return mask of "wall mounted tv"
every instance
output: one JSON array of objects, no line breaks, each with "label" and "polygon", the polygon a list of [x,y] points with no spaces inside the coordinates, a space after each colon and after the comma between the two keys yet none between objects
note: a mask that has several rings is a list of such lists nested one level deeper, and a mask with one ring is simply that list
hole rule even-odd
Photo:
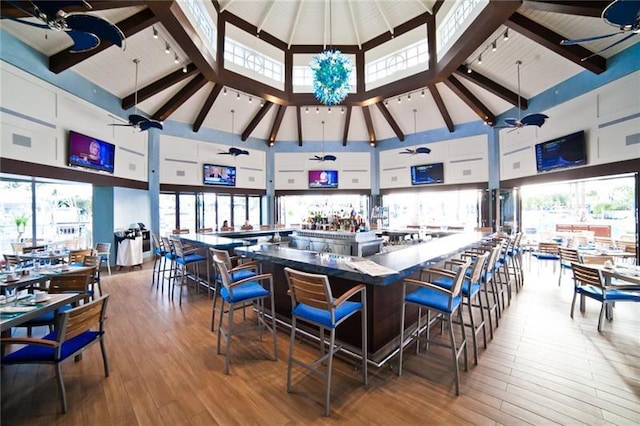
[{"label": "wall mounted tv", "polygon": [[411,166],[411,179],[412,185],[435,184],[440,183],[444,183],[444,167],[443,163],[433,163],[430,164]]},{"label": "wall mounted tv", "polygon": [[580,131],[565,136],[544,142],[535,145],[536,161],[536,165],[538,173],[558,169],[583,165],[587,164],[585,132]]},{"label": "wall mounted tv", "polygon": [[95,138],[78,133],[74,131],[69,131],[68,144],[68,166],[79,167],[112,173],[114,172],[115,145]]},{"label": "wall mounted tv", "polygon": [[308,180],[309,188],[338,188],[338,171],[334,170],[311,170],[307,173],[309,178]]},{"label": "wall mounted tv", "polygon": [[203,164],[203,184],[209,185],[236,186],[236,168],[232,166],[228,166],[209,164]]}]

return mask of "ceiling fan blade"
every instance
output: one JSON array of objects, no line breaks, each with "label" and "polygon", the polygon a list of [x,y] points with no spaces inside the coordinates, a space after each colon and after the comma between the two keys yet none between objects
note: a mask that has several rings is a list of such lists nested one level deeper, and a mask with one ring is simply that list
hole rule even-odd
[{"label": "ceiling fan blade", "polygon": [[46,15],[48,19],[54,19],[59,11],[65,8],[75,6],[84,6],[88,9],[92,8],[86,1],[78,0],[70,0],[68,1],[32,1],[33,5],[42,13]]},{"label": "ceiling fan blade", "polygon": [[112,126],[119,126],[128,127],[132,127],[132,124],[128,123],[130,124],[120,124],[112,123],[107,125]]},{"label": "ceiling fan blade", "polygon": [[583,61],[587,60],[592,57],[597,55],[602,52],[607,50],[619,44],[636,35],[638,34],[632,32],[626,36],[612,44],[598,51],[593,53],[590,55],[586,57],[581,59],[581,61]]},{"label": "ceiling fan blade", "polygon": [[418,154],[429,154],[431,151],[431,149],[427,147],[419,147],[414,151]]},{"label": "ceiling fan blade", "polygon": [[604,35],[589,37],[581,39],[569,40],[562,40],[560,44],[563,45],[573,45],[577,44],[586,43],[599,40],[617,35],[622,33],[625,31],[619,31],[617,32]]},{"label": "ceiling fan blade", "polygon": [[142,122],[147,121],[149,120],[145,117],[138,114],[130,114],[128,118],[130,123],[135,126]]},{"label": "ceiling fan blade", "polygon": [[65,31],[65,35],[66,34],[73,39],[74,44],[70,51],[72,53],[79,53],[92,50],[100,44],[100,39],[95,35],[91,33],[81,31],[71,30],[69,31]]},{"label": "ceiling fan blade", "polygon": [[531,125],[535,125],[539,127],[541,127],[549,117],[547,115],[538,113],[533,113],[535,114],[530,114],[525,116],[521,120],[522,125],[526,126]]},{"label": "ceiling fan blade", "polygon": [[337,157],[333,155],[325,155],[323,158],[323,160],[328,161],[335,161]]},{"label": "ceiling fan blade", "polygon": [[622,0],[616,0],[607,6],[603,11],[602,18],[607,24],[621,28],[622,27],[632,27],[629,29],[637,29],[640,25],[640,2],[636,1]]},{"label": "ceiling fan blade", "polygon": [[69,13],[65,19],[66,22],[69,28],[73,30],[77,30],[95,34],[99,39],[108,41],[115,45],[124,49],[125,47],[125,37],[121,30],[115,25],[103,18],[97,16],[80,13]]},{"label": "ceiling fan blade", "polygon": [[163,128],[162,124],[154,120],[148,120],[141,122],[139,125],[140,131],[145,131],[150,129],[151,128],[157,128],[161,130],[163,129]]},{"label": "ceiling fan blade", "polygon": [[510,127],[518,126],[519,124],[519,120],[515,118],[506,118],[505,121],[506,125]]}]

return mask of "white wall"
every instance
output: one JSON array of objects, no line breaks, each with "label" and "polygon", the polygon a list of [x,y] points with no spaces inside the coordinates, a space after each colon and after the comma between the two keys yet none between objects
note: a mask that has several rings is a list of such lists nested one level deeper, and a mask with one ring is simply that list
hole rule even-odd
[{"label": "white wall", "polygon": [[116,146],[114,176],[147,182],[147,132],[139,132],[127,127],[110,126],[109,124],[122,123],[119,119],[115,119],[105,111],[91,104],[0,60],[0,90],[2,97],[0,101],[3,110],[0,114],[1,133],[0,152],[1,157],[36,163],[56,167],[67,168],[67,143],[69,129],[86,135],[112,143]]},{"label": "white wall", "polygon": [[338,170],[338,189],[371,189],[371,153],[336,153],[336,161],[322,161],[310,160],[316,155],[323,157],[323,152],[312,153],[276,153],[274,166],[275,174],[274,185],[276,190],[308,190],[308,170]]},{"label": "white wall", "polygon": [[640,91],[640,70],[544,112],[550,117],[541,128],[533,126],[514,131],[507,129],[500,131],[500,179],[505,180],[536,175],[535,148],[536,144],[579,131],[584,129],[587,146],[587,163],[585,167],[636,158],[640,158]]},{"label": "white wall", "polygon": [[128,188],[115,187],[114,190],[114,210],[113,217],[114,229],[128,229],[132,223],[144,223],[148,229],[151,223],[151,212],[150,199],[147,191]]},{"label": "white wall", "polygon": [[228,152],[229,146],[220,144],[165,135],[160,135],[160,183],[195,186],[203,186],[203,167],[205,163],[236,167],[236,187],[242,188],[266,190],[266,153],[263,151],[245,148],[250,155],[240,155],[235,157],[224,153]]},{"label": "white wall", "polygon": [[[444,185],[484,182],[488,182],[488,139],[486,135],[475,136],[419,145],[431,148],[431,154],[400,154],[405,148],[396,148],[380,152],[380,189],[411,187],[411,166],[443,162],[444,166]],[[406,148],[414,149],[413,145]]]}]

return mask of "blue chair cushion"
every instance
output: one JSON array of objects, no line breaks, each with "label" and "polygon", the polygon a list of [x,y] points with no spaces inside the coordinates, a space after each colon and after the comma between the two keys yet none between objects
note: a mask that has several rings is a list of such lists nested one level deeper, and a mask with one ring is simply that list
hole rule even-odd
[{"label": "blue chair cushion", "polygon": [[[245,269],[244,270],[240,270],[232,272],[231,274],[231,278],[233,282],[248,278],[253,277],[257,274],[251,270]],[[220,281],[221,283],[221,278],[220,274],[216,274],[216,280]]]},{"label": "blue chair cushion", "polygon": [[533,253],[532,255],[538,259],[541,260],[558,260],[560,259],[559,255],[550,253]]},{"label": "blue chair cushion", "polygon": [[631,301],[640,302],[640,292],[636,291],[610,289],[606,291],[604,297],[603,296],[602,288],[590,285],[576,287],[576,292],[600,301],[606,300],[607,301]]},{"label": "blue chair cushion", "polygon": [[[58,362],[62,361],[84,347],[96,340],[102,333],[98,331],[87,331],[67,341],[62,344],[61,357],[56,360],[55,353],[55,348],[36,345],[28,345],[1,358],[2,364],[23,363],[54,362]],[[55,331],[43,337],[44,340],[56,341],[56,331]]]},{"label": "blue chair cushion", "polygon": [[562,268],[571,269],[572,267],[571,263],[569,262],[561,261],[561,264],[560,264]]},{"label": "blue chair cushion", "polygon": [[[471,295],[475,295],[480,289],[480,285],[479,282],[475,282],[470,286],[470,279],[464,278],[462,286],[462,291],[461,289],[463,295],[468,297],[470,295],[469,291],[471,290]],[[448,277],[441,277],[431,282],[445,289],[451,290],[453,283],[453,279]]]},{"label": "blue chair cushion", "polygon": [[176,257],[175,261],[179,264],[183,264],[184,265],[196,262],[205,261],[207,260],[206,257],[196,254],[189,254],[183,257]]},{"label": "blue chair cushion", "polygon": [[233,297],[231,297],[231,293],[224,285],[220,291],[222,299],[228,303],[235,303],[251,299],[255,299],[268,296],[271,293],[263,287],[256,281],[251,281],[232,288]]},{"label": "blue chair cushion", "polygon": [[452,299],[451,310],[449,307],[449,302],[450,296],[441,292],[430,288],[421,287],[405,296],[405,301],[421,305],[428,308],[432,308],[442,312],[451,313],[460,305],[462,296],[459,294]]},{"label": "blue chair cushion", "polygon": [[177,257],[173,254],[169,252],[168,252],[164,255],[167,260],[174,261],[176,258]]},{"label": "blue chair cushion", "polygon": [[362,302],[345,301],[335,309],[334,323],[331,322],[331,316],[328,310],[317,308],[301,303],[297,304],[291,313],[295,316],[300,318],[323,326],[327,328],[335,328],[336,324],[345,318],[362,308]]}]

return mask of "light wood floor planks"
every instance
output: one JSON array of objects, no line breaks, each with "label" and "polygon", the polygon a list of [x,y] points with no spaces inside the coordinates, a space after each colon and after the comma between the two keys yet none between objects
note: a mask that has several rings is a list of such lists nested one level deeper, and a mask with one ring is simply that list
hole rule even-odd
[{"label": "light wood floor planks", "polygon": [[[546,424],[627,425],[640,423],[640,304],[616,305],[614,322],[606,322],[602,334],[595,329],[600,305],[588,299],[586,313],[577,312],[573,320],[568,316],[573,288],[568,275],[560,288],[550,268],[527,268],[526,285],[504,312],[493,340],[480,353],[477,367],[470,352],[469,372],[461,372],[461,396],[455,398],[449,352],[444,348],[431,347],[427,356],[417,356],[412,345],[405,352],[405,367],[402,378],[396,375],[397,359],[382,368],[370,368],[370,386],[365,389],[353,364],[338,360],[334,364],[331,418],[323,418],[321,381],[294,366],[294,393],[286,394],[286,365],[288,333],[278,332],[279,361],[270,361],[271,341],[267,334],[260,343],[256,333],[234,339],[229,377],[223,374],[224,358],[216,354],[215,335],[209,331],[212,300],[190,287],[182,306],[167,300],[167,295],[150,288],[151,273],[148,269],[103,276],[103,289],[112,295],[108,309],[107,349],[111,370],[110,377],[104,378],[98,346],[88,349],[80,363],[68,362],[63,367],[70,412],[61,415],[54,372],[51,366],[2,366],[2,425],[128,425],[299,424],[341,422],[355,424],[474,424],[483,425]],[[297,348],[310,359],[316,352],[314,345],[297,343]]]}]

